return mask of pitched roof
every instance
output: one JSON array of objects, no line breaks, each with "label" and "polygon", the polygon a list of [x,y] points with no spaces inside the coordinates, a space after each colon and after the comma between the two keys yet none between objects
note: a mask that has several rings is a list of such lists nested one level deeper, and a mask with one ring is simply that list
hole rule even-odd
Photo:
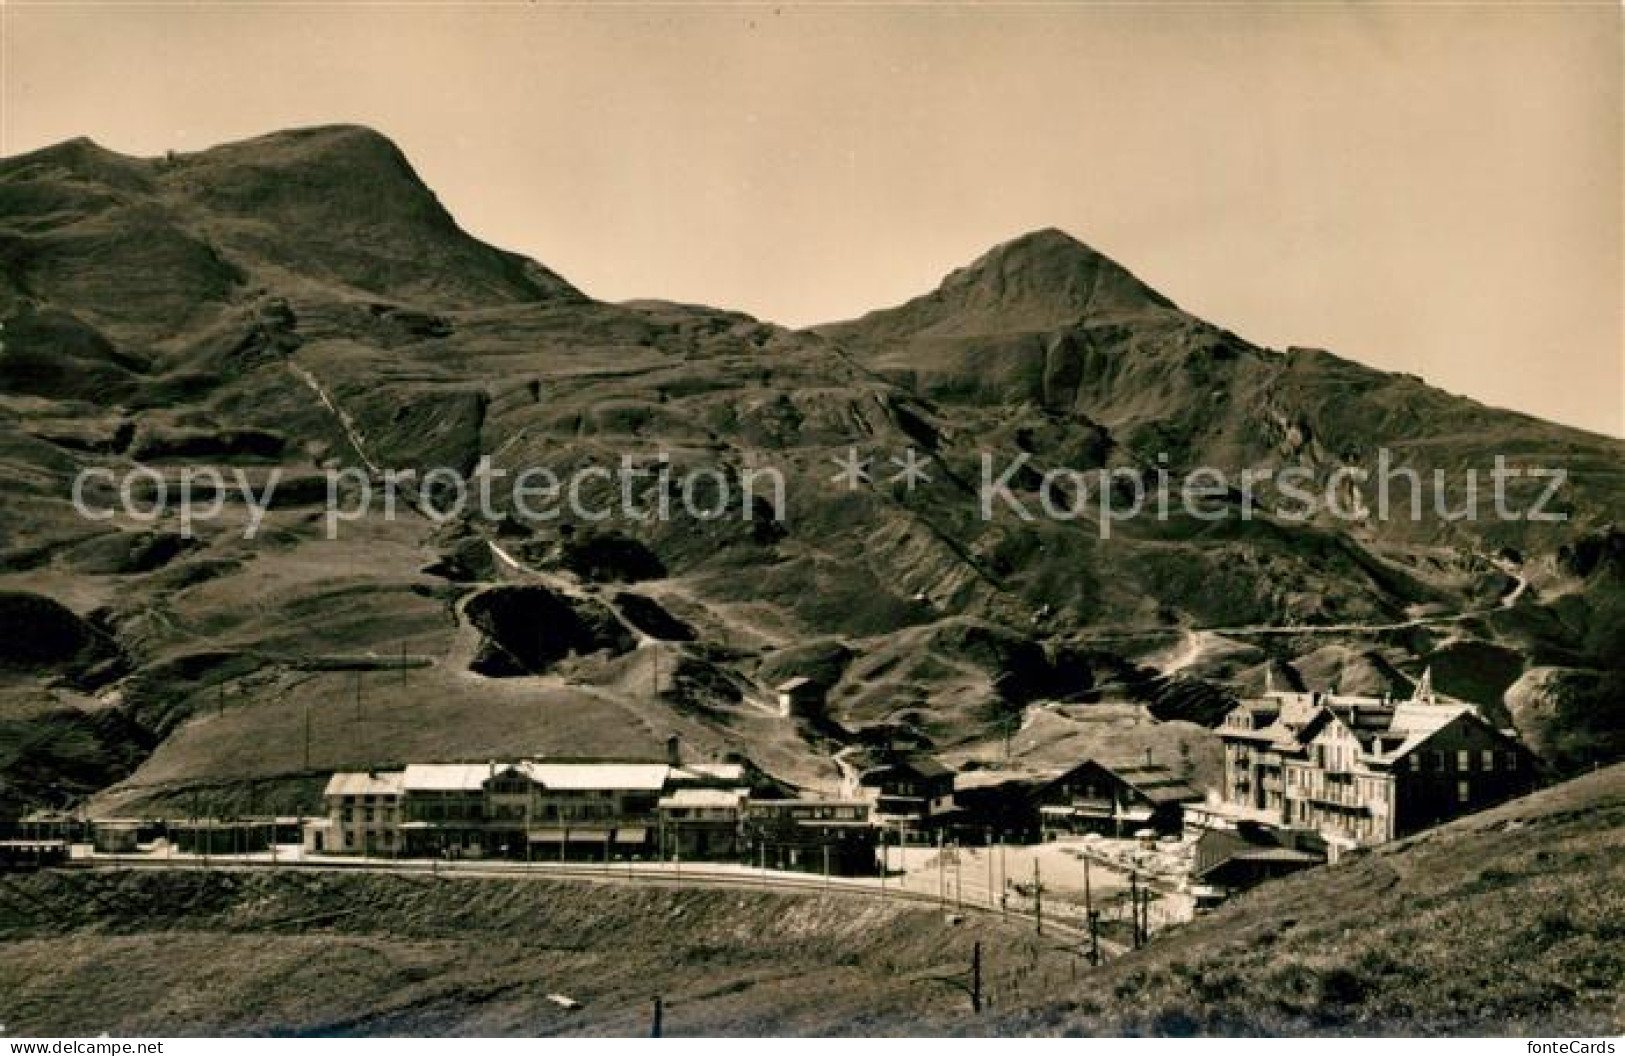
[{"label": "pitched roof", "polygon": [[1198,840],[1191,874],[1193,879],[1204,880],[1234,861],[1316,864],[1326,861],[1324,856],[1287,845],[1279,831],[1267,827],[1249,826],[1244,829],[1207,829]]},{"label": "pitched roof", "polygon": [[416,763],[407,765],[404,772],[402,786],[405,791],[470,791],[480,789],[492,773],[492,765],[487,763]]},{"label": "pitched roof", "polygon": [[658,805],[661,809],[672,808],[738,808],[747,796],[743,790],[682,788],[659,800]]},{"label": "pitched roof", "polygon": [[[550,790],[581,790],[660,791],[675,772],[665,763],[609,763],[525,761],[517,763],[450,763],[412,764],[406,767],[402,784],[407,791],[477,791],[493,776],[508,770],[516,770]],[[700,773],[710,764],[697,764],[692,769]],[[735,764],[714,764],[723,767]]]},{"label": "pitched roof", "polygon": [[745,774],[744,765],[740,763],[720,762],[701,762],[697,763],[687,763],[671,770],[670,779],[675,782],[696,781],[743,782]]},{"label": "pitched roof", "polygon": [[383,795],[399,795],[403,789],[403,771],[372,772],[334,772],[324,790],[324,796]]},{"label": "pitched roof", "polygon": [[860,783],[868,783],[871,777],[879,777],[891,771],[908,771],[922,778],[928,779],[952,776],[955,772],[933,756],[922,754],[910,754],[906,755],[884,756],[875,760],[872,764],[863,770],[860,776]]},{"label": "pitched roof", "polygon": [[1202,794],[1172,772],[1167,766],[1157,763],[1138,762],[1118,764],[1102,763],[1102,767],[1154,803],[1184,802],[1203,799]]},{"label": "pitched roof", "polygon": [[526,762],[522,767],[533,779],[541,783],[545,788],[557,790],[619,790],[658,791],[664,787],[673,769],[665,764],[629,763],[562,763]]},{"label": "pitched roof", "polygon": [[1395,732],[1404,736],[1404,741],[1385,756],[1388,761],[1398,760],[1408,755],[1463,714],[1478,719],[1477,710],[1465,705],[1440,705],[1406,704],[1396,709],[1393,728]]},{"label": "pitched roof", "polygon": [[955,773],[955,790],[975,790],[1008,786],[1016,787],[1041,785],[1058,776],[1057,772],[1044,773],[1035,771],[1008,769],[975,769]]}]

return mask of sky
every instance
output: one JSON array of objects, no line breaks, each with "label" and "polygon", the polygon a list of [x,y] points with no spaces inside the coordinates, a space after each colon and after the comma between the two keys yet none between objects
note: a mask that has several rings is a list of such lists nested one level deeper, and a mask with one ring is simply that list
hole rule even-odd
[{"label": "sky", "polygon": [[822,6],[627,4],[608,8],[476,3],[70,3],[0,0],[0,154],[12,155],[82,134],[126,154],[186,151],[287,127],[343,122],[371,125],[394,139],[464,227],[486,240],[536,258],[602,300],[659,297],[738,309],[789,326],[844,319],[918,295],[995,244],[1036,228],[1058,226],[1117,260],[1190,311],[1268,347],[1316,346],[1501,406],[1617,436],[1625,435],[1621,9],[1618,5],[1051,4]]}]

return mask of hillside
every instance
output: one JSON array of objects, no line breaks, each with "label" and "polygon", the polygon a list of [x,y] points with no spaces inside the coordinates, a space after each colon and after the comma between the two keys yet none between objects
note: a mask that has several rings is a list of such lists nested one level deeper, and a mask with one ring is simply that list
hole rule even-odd
[{"label": "hillside", "polygon": [[[6,995],[6,1032],[25,1035],[428,1035],[433,1036],[648,1035],[653,995],[665,998],[665,1034],[722,1036],[902,1034],[933,1015],[962,1015],[964,992],[933,979],[964,973],[975,941],[986,943],[989,992],[1010,995],[1064,966],[1023,929],[977,918],[951,925],[941,913],[868,896],[821,896],[572,881],[142,870],[0,877],[0,988]],[[559,992],[584,1005],[569,1012],[546,1000]],[[100,983],[115,964],[122,984],[111,991]]]},{"label": "hillside", "polygon": [[[81,139],[0,162],[0,631],[0,811],[73,801],[102,788],[98,809],[169,810],[191,801],[237,810],[305,807],[329,769],[533,752],[641,756],[675,733],[696,756],[744,755],[793,785],[832,787],[834,751],[856,739],[904,739],[967,761],[1001,758],[1005,729],[1039,723],[1016,753],[1104,752],[1128,742],[1201,761],[1190,734],[1273,667],[1282,678],[1405,689],[1430,664],[1439,689],[1485,704],[1568,770],[1625,754],[1620,685],[1622,443],[1495,410],[1316,351],[1271,352],[1188,314],[1126,269],[1056,230],[1020,237],[950,275],[936,292],[858,320],[800,332],[703,305],[598,302],[546,267],[463,233],[395,146],[370,130],[341,126],[290,131],[167,158],[128,158]],[[982,518],[977,505],[983,453],[1080,471],[1298,466],[1319,480],[1385,445],[1427,470],[1485,467],[1491,453],[1568,469],[1567,522],[1292,523],[1267,487],[1257,516],[1210,521],[1182,511],[1104,525],[1093,506],[1076,519]],[[463,515],[446,521],[359,504],[355,483],[386,470],[576,470],[664,456],[675,474],[708,473],[738,501],[724,516],[657,519]],[[229,482],[223,517],[187,525],[171,514],[86,520],[70,506],[71,482],[82,468],[140,474],[140,499],[206,468]],[[790,722],[771,714],[771,686],[812,669],[831,684],[827,716]],[[1065,710],[1101,703],[1142,705],[1159,724],[1126,739]],[[762,495],[741,500],[743,479],[766,465],[785,476],[784,519]],[[928,479],[911,488],[887,478],[906,449],[928,458]],[[870,479],[852,488],[835,480],[835,458],[869,458]],[[328,474],[349,470],[336,522],[324,520]],[[278,480],[262,521],[247,500]],[[645,478],[632,489],[646,507],[659,487]],[[1017,475],[1015,493],[1035,504],[1032,478]]]},{"label": "hillside", "polygon": [[1267,884],[1164,936],[1142,952],[1109,964],[1084,997],[1037,1004],[1000,1016],[991,1026],[1000,1033],[1099,1034],[1619,1036],[1625,1025],[1625,812],[1625,766],[1616,765],[1345,862]]}]

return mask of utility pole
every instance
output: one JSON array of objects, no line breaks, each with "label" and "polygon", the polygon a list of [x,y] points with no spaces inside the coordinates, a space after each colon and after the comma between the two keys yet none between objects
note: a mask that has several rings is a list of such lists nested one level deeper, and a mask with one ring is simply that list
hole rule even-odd
[{"label": "utility pole", "polygon": [[939,904],[946,904],[946,877],[943,835],[940,830],[937,835],[937,857],[939,877]]},{"label": "utility pole", "polygon": [[1034,906],[1035,927],[1037,935],[1042,935],[1042,892],[1040,864],[1036,853],[1033,860]]},{"label": "utility pole", "polygon": [[354,692],[354,698],[356,718],[358,722],[363,719],[362,702],[362,671],[358,668],[355,673]]},{"label": "utility pole", "polygon": [[663,999],[657,995],[652,1000],[652,1020],[650,1038],[661,1038],[663,1029]]},{"label": "utility pole", "polygon": [[886,892],[887,873],[889,866],[886,837],[887,829],[883,824],[879,829],[879,862],[880,884],[882,895]]},{"label": "utility pole", "polygon": [[1098,925],[1099,915],[1093,906],[1089,859],[1086,854],[1083,860],[1084,867],[1086,918],[1090,941],[1090,964],[1097,967],[1100,963],[1100,957],[1098,939]]},{"label": "utility pole", "polygon": [[979,1014],[982,1010],[982,944],[979,940],[974,943],[971,970],[971,998],[974,1013]]},{"label": "utility pole", "polygon": [[310,706],[308,700],[303,706],[303,771],[309,772],[311,768],[311,733]]},{"label": "utility pole", "polygon": [[1009,871],[1009,864],[1004,859],[1004,834],[1002,831],[999,835],[999,916],[1009,916],[1009,900],[1006,896],[1006,890],[1011,882],[1011,871]]},{"label": "utility pole", "polygon": [[1139,893],[1138,872],[1131,872],[1130,900],[1132,945],[1136,949],[1140,948],[1141,944],[1139,909],[1140,897]]},{"label": "utility pole", "polygon": [[989,906],[990,911],[996,907],[994,879],[994,861],[993,834],[990,826],[987,833],[986,849],[987,859],[987,875]]},{"label": "utility pole", "polygon": [[822,848],[823,868],[824,885],[827,890],[830,885],[830,848],[828,842],[825,842]]}]

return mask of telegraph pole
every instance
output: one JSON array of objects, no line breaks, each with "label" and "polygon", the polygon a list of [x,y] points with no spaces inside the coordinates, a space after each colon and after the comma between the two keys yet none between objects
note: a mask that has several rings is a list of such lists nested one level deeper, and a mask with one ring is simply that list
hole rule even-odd
[{"label": "telegraph pole", "polygon": [[1001,832],[999,844],[1000,909],[1002,915],[1007,917],[1007,901],[1005,897],[1008,880],[1007,862],[1004,842]]},{"label": "telegraph pole", "polygon": [[1086,913],[1086,918],[1090,941],[1090,963],[1095,966],[1100,965],[1100,957],[1098,939],[1098,923],[1099,915],[1093,906],[1089,859],[1086,854],[1083,860],[1084,870]]},{"label": "telegraph pole", "polygon": [[987,875],[989,906],[990,911],[995,908],[994,863],[993,834],[990,827],[987,834],[986,850],[987,858]]},{"label": "telegraph pole", "polygon": [[982,944],[979,940],[974,943],[971,970],[971,998],[974,1013],[979,1014],[982,1010]]},{"label": "telegraph pole", "polygon": [[882,895],[886,890],[887,874],[889,866],[886,837],[887,829],[883,824],[879,829],[879,862],[880,884]]},{"label": "telegraph pole", "polygon": [[652,1000],[653,1011],[650,1038],[661,1038],[663,1027],[663,999],[657,995]]},{"label": "telegraph pole", "polygon": [[1036,853],[1033,860],[1034,906],[1035,927],[1037,935],[1042,935],[1042,893],[1040,864]]},{"label": "telegraph pole", "polygon": [[1137,871],[1131,873],[1130,901],[1132,942],[1133,948],[1138,949],[1141,945],[1139,906],[1140,897]]},{"label": "telegraph pole", "polygon": [[942,833],[939,829],[937,836],[937,855],[939,878],[939,904],[946,904],[946,878],[944,841]]},{"label": "telegraph pole", "polygon": [[309,772],[311,768],[311,733],[310,706],[307,700],[303,707],[303,771]]}]

